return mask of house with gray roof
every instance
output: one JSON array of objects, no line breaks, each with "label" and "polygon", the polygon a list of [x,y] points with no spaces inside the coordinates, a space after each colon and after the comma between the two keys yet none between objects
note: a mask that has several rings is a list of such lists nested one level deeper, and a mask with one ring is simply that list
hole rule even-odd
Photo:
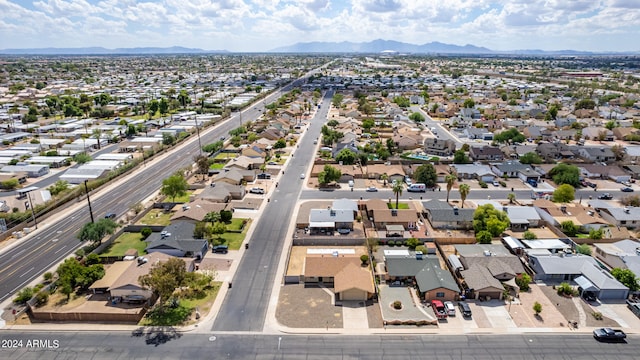
[{"label": "house with gray roof", "polygon": [[311,234],[326,234],[324,233],[332,234],[338,229],[346,229],[353,230],[354,212],[350,209],[311,209],[309,216],[309,228]]},{"label": "house with gray roof", "polygon": [[19,165],[10,165],[4,166],[0,168],[0,172],[5,173],[25,173],[28,177],[35,178],[43,176],[49,173],[49,166],[45,165],[34,165],[23,164]]},{"label": "house with gray roof", "polygon": [[201,193],[200,192],[199,198],[212,202],[226,203],[232,200],[241,200],[245,196],[246,190],[244,186],[238,185],[234,185],[223,182],[219,182],[213,186],[205,187]]},{"label": "house with gray roof", "polygon": [[618,227],[624,227],[631,229],[638,228],[640,225],[640,208],[634,207],[595,207],[596,212],[605,220],[610,223]]},{"label": "house with gray roof", "polygon": [[492,140],[493,140],[493,133],[490,132],[483,128],[468,127],[463,130],[464,135],[465,134],[469,139]]},{"label": "house with gray roof", "polygon": [[587,161],[598,162],[603,162],[607,163],[615,161],[615,155],[609,147],[581,147],[578,151],[580,157]]},{"label": "house with gray roof", "polygon": [[440,259],[435,255],[429,255],[417,253],[407,250],[405,254],[400,254],[395,250],[390,251],[385,250],[384,260],[386,271],[384,280],[393,285],[394,282],[399,281],[407,284],[411,284],[415,283],[420,293],[420,297],[427,301],[434,300],[448,301],[457,300],[460,290],[455,280],[449,271],[440,267]]},{"label": "house with gray roof", "polygon": [[500,164],[495,164],[491,167],[493,172],[499,177],[504,177],[505,175],[510,178],[515,178],[519,176],[520,171],[526,170],[531,168],[532,165],[522,164],[518,161],[506,161]]},{"label": "house with gray roof", "polygon": [[600,267],[594,258],[585,255],[577,254],[550,255],[538,254],[528,254],[528,259],[529,265],[535,270],[535,280],[541,280],[549,282],[559,282],[574,281],[582,295],[586,292],[591,294],[600,299],[625,299],[628,295],[629,289],[618,281],[608,272]]},{"label": "house with gray roof", "polygon": [[469,155],[472,160],[477,161],[502,161],[504,158],[504,153],[497,147],[488,146],[476,147],[472,146],[469,150]]},{"label": "house with gray roof", "polygon": [[154,232],[145,240],[148,244],[146,250],[147,253],[160,252],[167,255],[178,257],[187,257],[191,258],[202,259],[207,252],[209,247],[206,239],[194,239],[193,234],[196,223],[185,221],[176,221],[163,229],[167,232],[160,233]]},{"label": "house with gray roof", "polygon": [[510,222],[510,226],[511,230],[520,232],[525,231],[531,227],[535,228],[540,226],[542,220],[540,216],[534,207],[526,206],[507,206],[503,207],[503,211],[505,211]]},{"label": "house with gray roof", "polygon": [[491,182],[496,179],[496,175],[492,171],[490,165],[470,164],[452,164],[451,167],[455,169],[455,173],[457,174],[458,178],[465,179],[475,179],[480,180],[486,182]]},{"label": "house with gray roof", "polygon": [[424,210],[424,215],[434,229],[461,229],[465,230],[473,228],[473,217],[475,210],[455,207],[442,200],[433,199],[422,203]]},{"label": "house with gray roof", "polygon": [[597,259],[611,268],[629,269],[638,277],[640,277],[640,242],[634,240],[626,239],[611,243],[594,243],[595,250],[594,254]]}]

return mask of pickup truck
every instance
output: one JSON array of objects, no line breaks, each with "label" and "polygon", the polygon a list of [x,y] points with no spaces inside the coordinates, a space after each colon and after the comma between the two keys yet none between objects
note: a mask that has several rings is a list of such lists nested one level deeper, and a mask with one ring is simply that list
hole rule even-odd
[{"label": "pickup truck", "polygon": [[612,195],[608,193],[606,193],[601,195],[600,196],[599,194],[598,199],[605,200],[610,200],[612,199]]},{"label": "pickup truck", "polygon": [[438,300],[432,300],[431,302],[431,306],[434,312],[435,316],[439,319],[446,319],[448,318],[448,314],[444,305],[442,301]]},{"label": "pickup truck", "polygon": [[626,338],[626,334],[621,330],[615,330],[611,328],[599,328],[594,330],[593,331],[593,335],[596,340],[601,341],[622,341]]}]

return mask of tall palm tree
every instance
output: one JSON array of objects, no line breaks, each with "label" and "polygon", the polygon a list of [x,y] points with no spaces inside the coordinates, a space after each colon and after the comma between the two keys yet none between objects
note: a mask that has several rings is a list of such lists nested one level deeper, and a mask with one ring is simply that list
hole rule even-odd
[{"label": "tall palm tree", "polygon": [[383,173],[380,177],[381,180],[383,180],[383,186],[386,187],[387,183],[389,177],[387,173]]},{"label": "tall palm tree", "polygon": [[470,190],[470,186],[467,184],[462,184],[459,186],[459,190],[461,199],[461,207],[464,208],[464,203],[468,194],[469,194]]},{"label": "tall palm tree", "polygon": [[447,185],[447,195],[446,199],[447,203],[449,202],[449,198],[450,192],[454,185],[456,180],[457,180],[457,176],[454,174],[450,174],[445,177],[445,181]]},{"label": "tall palm tree", "polygon": [[399,182],[394,183],[393,186],[392,190],[394,194],[396,197],[396,207],[394,208],[398,209],[398,205],[399,197],[402,193],[403,189],[403,183],[398,181]]}]

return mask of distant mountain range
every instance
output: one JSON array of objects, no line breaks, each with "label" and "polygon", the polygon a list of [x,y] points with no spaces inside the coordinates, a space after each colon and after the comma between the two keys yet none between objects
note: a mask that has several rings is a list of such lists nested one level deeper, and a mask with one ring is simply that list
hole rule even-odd
[{"label": "distant mountain range", "polygon": [[204,50],[196,48],[188,48],[177,46],[171,47],[146,47],[124,48],[109,49],[101,47],[62,48],[39,48],[17,49],[6,49],[0,50],[0,54],[11,55],[134,55],[163,54],[183,54],[216,53],[229,53],[225,50]]},{"label": "distant mountain range", "polygon": [[[532,49],[528,50],[499,51],[468,44],[463,46],[436,42],[432,42],[419,45],[390,40],[379,39],[368,42],[313,42],[297,43],[289,46],[279,47],[266,52],[269,53],[366,53],[373,54],[385,52],[394,53],[412,54],[473,55],[520,55],[539,56],[562,55],[570,56],[583,55],[639,55],[640,51],[616,52],[594,52],[570,50],[549,51]],[[232,53],[226,50],[205,50],[197,48],[189,48],[177,46],[171,47],[142,47],[109,49],[101,47],[59,48],[2,49],[0,54],[11,55],[125,55],[176,54],[197,54],[220,53]]]}]

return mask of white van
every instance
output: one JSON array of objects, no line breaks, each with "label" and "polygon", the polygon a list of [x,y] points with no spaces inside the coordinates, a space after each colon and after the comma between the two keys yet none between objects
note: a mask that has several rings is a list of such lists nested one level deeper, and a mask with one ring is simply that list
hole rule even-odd
[{"label": "white van", "polygon": [[408,186],[407,191],[410,192],[425,192],[426,190],[426,185],[422,183],[415,183],[417,184],[412,184]]}]

